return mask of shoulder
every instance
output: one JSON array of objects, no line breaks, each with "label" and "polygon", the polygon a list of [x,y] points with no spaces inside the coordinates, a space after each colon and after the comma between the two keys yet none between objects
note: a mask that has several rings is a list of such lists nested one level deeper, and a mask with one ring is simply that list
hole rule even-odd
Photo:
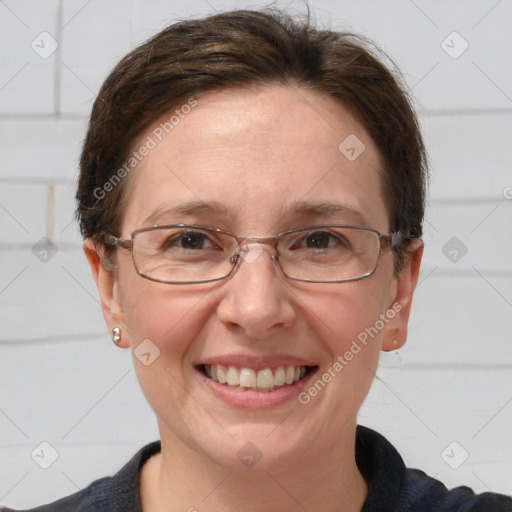
[{"label": "shoulder", "polygon": [[[151,456],[160,451],[160,441],[155,441],[140,449],[114,476],[104,477],[94,481],[85,488],[75,493],[48,504],[22,511],[26,512],[124,512],[128,510],[135,512],[141,512],[138,482],[140,471],[143,465]],[[0,512],[22,512],[7,508],[0,507]]]},{"label": "shoulder", "polygon": [[427,475],[423,471],[407,468],[397,510],[408,512],[504,512],[512,512],[512,497],[501,494],[488,492],[477,494],[467,486],[461,486],[448,490],[443,483]]},{"label": "shoulder", "polygon": [[[86,512],[108,510],[110,491],[112,487],[112,479],[115,477],[104,477],[93,482],[87,487],[75,493],[48,504],[25,510],[24,512],[73,512],[77,511]],[[0,512],[22,512],[7,508],[0,508]]]},{"label": "shoulder", "polygon": [[358,425],[356,436],[356,461],[361,472],[367,481],[369,488],[368,495],[362,512],[512,512],[512,498],[503,494],[491,493],[476,494],[469,487],[463,486],[448,490],[444,484],[417,469],[406,468],[403,459],[390,442],[380,434],[366,427]]}]

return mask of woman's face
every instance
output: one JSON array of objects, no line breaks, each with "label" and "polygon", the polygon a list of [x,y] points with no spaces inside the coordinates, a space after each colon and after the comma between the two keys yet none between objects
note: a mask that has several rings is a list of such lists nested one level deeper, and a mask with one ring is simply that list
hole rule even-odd
[{"label": "woman's face", "polygon": [[[272,259],[272,248],[262,245],[263,251],[241,259],[228,279],[206,284],[176,285],[153,282],[137,275],[129,251],[117,250],[118,267],[109,286],[105,272],[99,283],[103,301],[114,316],[106,315],[108,326],[121,326],[124,345],[135,349],[145,340],[139,351],[151,354],[133,360],[143,392],[157,416],[163,444],[206,455],[212,462],[243,468],[248,456],[259,457],[258,468],[295,463],[333,451],[333,439],[351,438],[358,411],[370,387],[381,350],[397,349],[405,340],[405,327],[418,265],[409,264],[400,279],[394,276],[391,250],[382,252],[375,274],[362,280],[342,283],[307,283],[287,279]],[[147,143],[149,135],[156,143],[130,175],[128,199],[121,227],[122,238],[129,238],[131,232],[143,226],[185,223],[220,228],[241,236],[270,237],[289,229],[321,224],[345,224],[375,228],[384,234],[389,234],[389,217],[382,195],[380,173],[381,161],[375,145],[364,129],[345,108],[327,96],[281,85],[257,89],[216,92],[197,99],[197,103],[163,138],[160,126],[173,112],[156,121],[135,141],[134,150]],[[242,391],[211,380],[201,369],[206,363],[257,371],[268,367],[275,374],[279,366],[314,367],[302,380],[273,391]],[[316,381],[322,378],[325,385],[309,392]]]}]

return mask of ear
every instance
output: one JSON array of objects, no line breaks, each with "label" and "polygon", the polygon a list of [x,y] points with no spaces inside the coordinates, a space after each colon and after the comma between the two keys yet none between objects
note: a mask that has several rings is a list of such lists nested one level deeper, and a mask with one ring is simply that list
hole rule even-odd
[{"label": "ear", "polygon": [[119,295],[119,288],[115,272],[107,270],[102,262],[101,248],[96,246],[93,240],[89,238],[83,243],[83,249],[89,263],[99,294],[103,316],[109,332],[110,336],[114,327],[119,327],[121,330],[121,339],[117,346],[124,348],[129,348],[128,332],[126,328],[122,305]]},{"label": "ear", "polygon": [[[420,265],[423,253],[424,245],[422,241],[418,239],[414,239],[404,266],[402,271],[395,279],[394,289],[391,295],[391,300],[388,306],[388,311],[387,315],[390,319],[386,326],[382,342],[382,350],[387,351],[392,351],[400,348],[406,343],[408,328],[408,323],[414,291],[418,280]],[[396,313],[392,317],[392,312]]]}]

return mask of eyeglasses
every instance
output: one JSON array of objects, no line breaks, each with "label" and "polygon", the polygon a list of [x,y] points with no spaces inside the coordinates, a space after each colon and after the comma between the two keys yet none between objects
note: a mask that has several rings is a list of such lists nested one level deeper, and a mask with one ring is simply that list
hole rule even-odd
[{"label": "eyeglasses", "polygon": [[172,284],[193,284],[222,280],[230,275],[241,258],[250,263],[256,259],[263,250],[261,244],[271,245],[273,251],[272,258],[280,267],[285,276],[293,280],[322,283],[356,281],[372,275],[376,268],[382,251],[399,245],[402,234],[383,235],[378,231],[371,228],[340,225],[318,225],[285,231],[272,238],[241,237],[216,228],[194,225],[179,224],[139,228],[131,233],[131,239],[124,240],[111,235],[106,235],[106,241],[111,245],[131,251],[134,265],[139,275],[153,281]]}]

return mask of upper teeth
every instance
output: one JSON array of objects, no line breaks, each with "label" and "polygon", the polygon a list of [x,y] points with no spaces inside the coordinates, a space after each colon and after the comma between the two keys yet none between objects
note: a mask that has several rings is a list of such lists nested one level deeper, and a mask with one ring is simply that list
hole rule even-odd
[{"label": "upper teeth", "polygon": [[250,368],[239,368],[232,366],[216,365],[205,365],[204,367],[207,374],[210,378],[220,383],[236,387],[271,390],[276,386],[281,386],[285,384],[291,385],[301,379],[306,373],[306,367],[300,366],[280,366],[275,369],[274,374],[270,368],[261,369],[257,372]]}]

